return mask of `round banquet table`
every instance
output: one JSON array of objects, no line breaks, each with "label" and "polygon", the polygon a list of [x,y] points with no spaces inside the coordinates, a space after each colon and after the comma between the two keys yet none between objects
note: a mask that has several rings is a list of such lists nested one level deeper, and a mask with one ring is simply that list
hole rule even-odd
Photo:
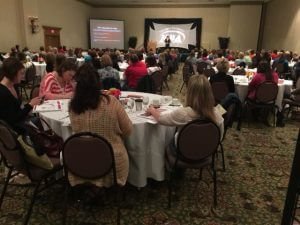
[{"label": "round banquet table", "polygon": [[[133,124],[133,130],[129,137],[124,140],[129,157],[129,169],[128,182],[137,187],[143,187],[147,185],[147,178],[151,178],[158,181],[161,181],[165,179],[165,148],[170,142],[174,136],[175,131],[175,127],[169,127],[157,124],[153,119],[141,115],[144,111],[135,112],[134,109],[131,113],[126,109],[127,113]],[[61,111],[55,111],[39,112],[39,115],[47,121],[53,130],[65,140],[72,135],[72,130],[69,117],[68,108],[70,100],[53,100],[47,101],[43,104],[51,103],[56,104],[58,101],[61,106]],[[149,104],[154,100],[159,100],[161,103],[167,101],[164,96],[152,94],[136,92],[122,92],[121,98],[135,98],[149,96]],[[176,109],[177,107],[173,106],[169,106],[170,102],[166,102],[166,104],[161,104],[161,109],[166,110],[161,113],[165,113]]]},{"label": "round banquet table", "polygon": [[36,75],[41,77],[41,79],[43,78],[46,73],[46,64],[45,62],[41,63],[37,62],[33,62],[34,65],[36,69]]},{"label": "round banquet table", "polygon": [[[247,96],[248,92],[248,87],[249,83],[248,78],[242,75],[232,75],[234,80],[235,86],[235,90],[241,101],[242,102],[244,102]],[[277,105],[280,111],[282,108],[282,101],[285,93],[286,94],[290,94],[293,85],[293,81],[291,80],[281,80],[280,78],[278,85],[278,92],[275,104]]]}]

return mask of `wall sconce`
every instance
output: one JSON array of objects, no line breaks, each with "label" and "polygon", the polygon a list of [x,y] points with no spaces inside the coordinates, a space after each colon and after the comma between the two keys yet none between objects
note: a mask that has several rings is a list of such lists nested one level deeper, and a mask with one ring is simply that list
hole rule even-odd
[{"label": "wall sconce", "polygon": [[28,18],[29,20],[32,34],[37,33],[39,30],[39,25],[37,24],[38,22],[38,17],[30,16]]}]

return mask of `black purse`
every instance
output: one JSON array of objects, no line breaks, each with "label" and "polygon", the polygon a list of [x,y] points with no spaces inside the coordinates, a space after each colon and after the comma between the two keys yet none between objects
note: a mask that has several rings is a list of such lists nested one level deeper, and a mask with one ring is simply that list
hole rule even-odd
[{"label": "black purse", "polygon": [[46,125],[46,131],[44,128],[36,126],[30,123],[26,123],[28,134],[32,142],[37,154],[40,155],[46,154],[50,157],[55,157],[59,158],[61,150],[62,150],[63,146],[63,139],[59,136],[52,130],[50,126],[44,119],[40,118],[39,118],[42,123]]}]

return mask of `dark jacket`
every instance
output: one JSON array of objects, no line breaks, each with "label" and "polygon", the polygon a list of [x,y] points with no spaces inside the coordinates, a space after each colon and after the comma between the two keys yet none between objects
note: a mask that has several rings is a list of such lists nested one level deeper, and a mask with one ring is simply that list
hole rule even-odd
[{"label": "dark jacket", "polygon": [[211,76],[210,79],[210,83],[217,82],[226,82],[226,83],[228,87],[229,92],[234,93],[235,91],[234,81],[232,76],[228,75],[225,73],[220,72],[216,74]]}]

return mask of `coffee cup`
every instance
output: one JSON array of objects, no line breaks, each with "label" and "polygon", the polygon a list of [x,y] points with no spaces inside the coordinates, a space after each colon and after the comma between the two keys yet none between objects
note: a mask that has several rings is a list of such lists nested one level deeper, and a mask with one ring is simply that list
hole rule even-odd
[{"label": "coffee cup", "polygon": [[180,103],[179,99],[175,98],[173,98],[172,101],[172,105],[180,105]]},{"label": "coffee cup", "polygon": [[162,104],[167,104],[171,102],[172,100],[172,96],[163,96],[162,99]]}]

